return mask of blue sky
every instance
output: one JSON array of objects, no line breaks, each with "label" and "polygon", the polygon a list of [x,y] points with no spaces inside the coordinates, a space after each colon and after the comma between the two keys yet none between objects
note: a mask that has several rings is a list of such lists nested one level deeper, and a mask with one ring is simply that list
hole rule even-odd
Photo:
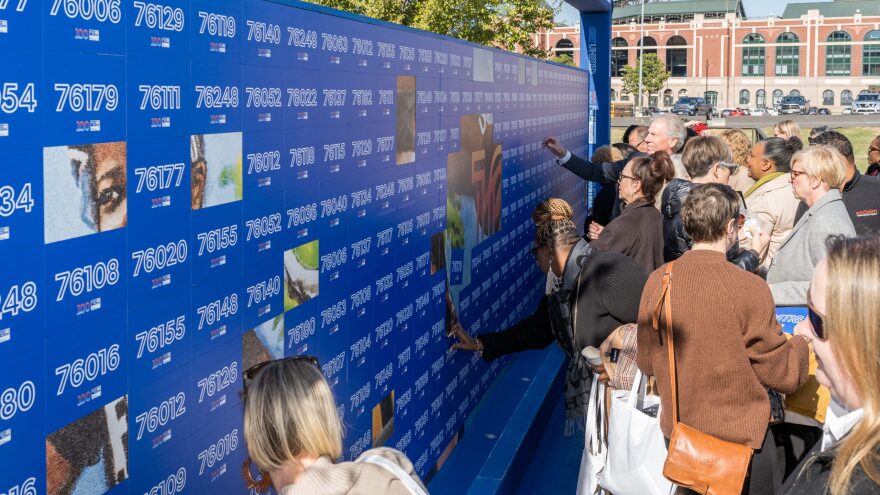
[{"label": "blue sky", "polygon": [[[800,1],[794,0],[790,1],[786,0],[743,0],[744,6],[746,13],[750,18],[761,17],[768,17],[771,13],[778,16],[782,14],[787,4],[792,3],[801,3],[819,0],[806,0]],[[562,11],[556,17],[557,21],[567,24],[572,25],[578,22],[578,18],[577,11],[567,3],[563,3]]]}]

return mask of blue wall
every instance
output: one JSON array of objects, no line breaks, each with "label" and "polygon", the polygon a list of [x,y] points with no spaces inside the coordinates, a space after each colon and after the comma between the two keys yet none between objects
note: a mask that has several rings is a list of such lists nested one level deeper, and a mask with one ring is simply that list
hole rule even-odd
[{"label": "blue wall", "polygon": [[241,372],[258,361],[300,354],[316,354],[334,390],[346,430],[345,459],[379,443],[404,449],[422,475],[432,468],[505,361],[487,366],[473,354],[448,352],[447,313],[473,332],[500,329],[531,312],[542,288],[540,273],[528,253],[533,235],[529,214],[537,202],[549,196],[567,197],[582,213],[583,183],[555,167],[540,144],[545,135],[559,135],[575,153],[587,152],[587,73],[476,45],[303,4],[241,1],[0,0],[0,216],[0,457],[1,493],[243,493],[240,466],[246,455],[242,429]]}]

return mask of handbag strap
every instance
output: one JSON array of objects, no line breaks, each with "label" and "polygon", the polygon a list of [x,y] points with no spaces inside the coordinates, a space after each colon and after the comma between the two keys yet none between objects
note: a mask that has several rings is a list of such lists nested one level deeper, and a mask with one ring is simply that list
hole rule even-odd
[{"label": "handbag strap", "polygon": [[390,460],[380,455],[371,455],[360,459],[357,461],[376,465],[383,468],[391,473],[401,481],[401,482],[412,495],[427,495],[427,492],[419,486],[411,476],[398,465]]},{"label": "handbag strap", "polygon": [[662,279],[662,292],[653,312],[652,325],[655,331],[660,331],[659,324],[661,305],[663,306],[666,332],[666,344],[668,355],[672,400],[672,415],[673,427],[679,422],[676,371],[672,326],[671,290],[672,270],[675,261],[667,263]]}]

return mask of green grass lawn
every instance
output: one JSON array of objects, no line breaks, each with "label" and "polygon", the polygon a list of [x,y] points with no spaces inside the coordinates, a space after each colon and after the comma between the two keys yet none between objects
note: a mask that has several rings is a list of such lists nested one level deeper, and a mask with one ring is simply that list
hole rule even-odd
[{"label": "green grass lawn", "polygon": [[[875,136],[880,135],[880,127],[850,127],[848,128],[837,128],[837,131],[848,137],[853,145],[856,164],[859,169],[864,172],[868,165],[867,160],[867,152],[870,142]],[[620,142],[625,128],[621,127],[611,127],[611,142]],[[809,136],[810,129],[802,129],[802,138],[805,144]],[[762,128],[765,134],[771,137],[773,132],[772,128]]]}]

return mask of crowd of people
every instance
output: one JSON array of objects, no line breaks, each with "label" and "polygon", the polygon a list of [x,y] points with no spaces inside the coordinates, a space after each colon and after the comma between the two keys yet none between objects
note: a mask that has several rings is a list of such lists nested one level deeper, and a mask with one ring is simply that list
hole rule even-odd
[{"label": "crowd of people", "polygon": [[[880,137],[874,138],[868,151],[869,169],[863,176],[855,166],[853,144],[842,134],[830,128],[815,128],[805,144],[796,122],[779,122],[772,137],[753,143],[741,130],[695,131],[675,116],[660,116],[648,126],[632,126],[618,143],[597,149],[589,160],[571,154],[556,137],[543,142],[559,165],[582,178],[604,184],[581,227],[570,204],[558,198],[546,198],[534,209],[535,243],[531,251],[547,279],[544,297],[531,315],[503,330],[472,335],[457,322],[453,327],[454,349],[477,352],[487,362],[507,354],[558,345],[568,358],[564,393],[567,434],[607,427],[586,422],[597,387],[629,389],[637,370],[651,379],[648,387],[660,400],[658,426],[671,452],[678,444],[669,442],[681,424],[721,441],[747,447],[751,454],[740,492],[744,494],[880,494],[880,258],[880,176]],[[419,494],[428,492],[404,454],[388,447],[367,451],[353,462],[340,462],[342,431],[332,393],[313,357],[299,356],[259,364],[244,372],[245,434],[249,455],[242,472],[250,487],[259,492],[271,486],[280,494],[355,493]],[[789,335],[783,332],[775,312],[780,306],[806,307],[806,316]],[[673,479],[679,493],[706,493],[708,489]],[[602,365],[588,360],[589,350],[601,349]],[[588,492],[580,483],[581,493],[607,493],[599,483]]]},{"label": "crowd of people", "polygon": [[[555,341],[570,359],[565,399],[568,425],[584,424],[593,371],[607,383],[607,352],[602,365],[588,366],[582,353],[587,346],[606,349],[602,340],[628,325],[637,324],[637,340],[621,353],[634,355],[638,370],[651,377],[660,401],[660,429],[668,441],[678,422],[724,441],[749,447],[752,452],[742,494],[880,493],[880,327],[874,314],[880,290],[880,179],[859,173],[850,140],[832,128],[815,128],[805,144],[795,121],[779,122],[772,137],[754,143],[740,130],[694,132],[675,116],[660,116],[648,126],[628,128],[622,143],[598,149],[590,160],[573,155],[552,136],[544,144],[560,165],[582,178],[603,184],[579,236],[570,205],[554,197],[539,204],[533,216],[537,232],[534,251],[538,264],[548,277],[546,296],[531,316],[500,332],[473,335],[456,326],[454,348],[479,352],[487,361],[504,354],[548,346]],[[657,312],[665,293],[664,277],[676,288],[670,296],[677,386],[670,375],[667,343],[659,331]],[[776,307],[806,307],[808,316],[789,334],[784,334],[776,316]],[[871,170],[880,170],[880,135],[867,151]],[[672,419],[669,403],[677,399],[677,418]]]}]

